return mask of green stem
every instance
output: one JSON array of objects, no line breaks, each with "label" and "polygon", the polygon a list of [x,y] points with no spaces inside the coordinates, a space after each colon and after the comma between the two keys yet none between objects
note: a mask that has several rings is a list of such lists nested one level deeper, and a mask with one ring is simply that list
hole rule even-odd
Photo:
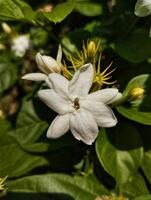
[{"label": "green stem", "polygon": [[128,100],[128,96],[124,96],[112,104],[111,105],[112,109],[113,108],[121,104],[122,104]]}]

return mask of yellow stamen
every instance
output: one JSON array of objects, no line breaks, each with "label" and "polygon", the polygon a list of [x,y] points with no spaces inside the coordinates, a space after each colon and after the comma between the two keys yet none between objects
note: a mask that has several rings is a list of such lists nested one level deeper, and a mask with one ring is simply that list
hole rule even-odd
[{"label": "yellow stamen", "polygon": [[107,73],[107,72],[111,66],[112,64],[111,62],[110,65],[102,72],[100,72],[101,60],[101,54],[98,60],[98,63],[97,70],[94,70],[98,72],[96,73],[95,74],[94,83],[97,83],[99,86],[99,88],[102,87],[103,84],[110,85],[117,83],[115,82],[117,81],[111,81],[113,82],[107,81],[113,77],[109,75],[115,71],[115,69],[114,69]]},{"label": "yellow stamen", "polygon": [[0,191],[3,191],[5,189],[4,184],[4,183],[7,178],[7,177],[3,178],[0,178]]},{"label": "yellow stamen", "polygon": [[82,51],[76,53],[78,54],[75,56],[70,55],[67,59],[71,62],[74,67],[78,68],[87,63],[90,62],[94,64],[95,64],[96,60],[96,56],[98,52],[100,46],[100,42],[89,41],[88,39],[86,46],[84,42],[83,43]]}]

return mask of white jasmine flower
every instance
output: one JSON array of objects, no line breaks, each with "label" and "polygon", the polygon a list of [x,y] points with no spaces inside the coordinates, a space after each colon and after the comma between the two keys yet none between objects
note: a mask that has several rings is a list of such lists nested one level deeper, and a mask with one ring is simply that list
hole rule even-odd
[{"label": "white jasmine flower", "polygon": [[94,76],[94,70],[92,64],[86,64],[78,70],[75,73],[71,81],[69,81],[61,75],[56,73],[49,74],[48,78],[52,89],[39,90],[38,95],[43,102],[49,107],[59,114],[55,119],[54,119],[47,132],[47,137],[52,138],[58,138],[64,134],[70,129],[74,137],[78,140],[80,140],[89,145],[93,143],[96,138],[98,134],[98,126],[103,127],[112,127],[117,124],[117,120],[114,114],[111,109],[108,105],[109,104],[121,96],[117,89],[103,89],[93,93],[89,94],[88,93],[92,85]]},{"label": "white jasmine flower", "polygon": [[27,74],[21,78],[24,79],[35,81],[45,81],[49,84],[48,78],[48,74],[53,73],[53,72],[60,73],[61,71],[61,66],[62,52],[61,45],[59,45],[57,56],[56,60],[53,58],[49,56],[45,56],[45,55],[43,56],[39,53],[37,53],[36,58],[36,60],[39,70],[43,72],[44,73],[33,73]]},{"label": "white jasmine flower", "polygon": [[19,57],[23,57],[25,54],[27,49],[29,49],[30,44],[30,40],[28,35],[21,35],[17,37],[12,40],[12,43],[11,50],[14,51],[15,55]]},{"label": "white jasmine flower", "polygon": [[144,17],[150,15],[151,13],[151,0],[137,0],[135,7],[135,14],[140,17]]}]

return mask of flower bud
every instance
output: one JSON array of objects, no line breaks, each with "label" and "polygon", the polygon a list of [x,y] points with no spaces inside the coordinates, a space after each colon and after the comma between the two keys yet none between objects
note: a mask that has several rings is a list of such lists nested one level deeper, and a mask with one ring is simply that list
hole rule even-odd
[{"label": "flower bud", "polygon": [[1,25],[3,30],[8,34],[10,34],[12,31],[11,27],[6,23],[5,22],[1,24],[3,25]]},{"label": "flower bud", "polygon": [[96,51],[96,46],[94,42],[92,41],[91,40],[88,44],[87,49],[89,57],[90,56],[91,56],[95,55]]},{"label": "flower bud", "polygon": [[6,48],[4,44],[0,43],[0,50],[5,50]]},{"label": "flower bud", "polygon": [[5,117],[5,116],[4,112],[0,109],[0,119],[4,119]]},{"label": "flower bud", "polygon": [[142,98],[145,91],[144,89],[140,87],[135,87],[137,88],[133,88],[130,92],[131,99],[132,98],[136,100],[137,99],[141,99]]},{"label": "flower bud", "polygon": [[40,53],[37,53],[36,57],[36,61],[38,66],[40,70],[46,74],[52,73],[57,72],[55,73],[60,73],[61,71],[61,63],[58,63],[54,58],[47,56],[44,55],[43,57]]}]

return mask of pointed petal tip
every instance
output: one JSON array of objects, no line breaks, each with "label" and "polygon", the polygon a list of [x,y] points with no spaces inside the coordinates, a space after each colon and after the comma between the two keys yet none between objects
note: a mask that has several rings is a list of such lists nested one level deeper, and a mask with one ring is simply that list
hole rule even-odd
[{"label": "pointed petal tip", "polygon": [[116,126],[118,122],[117,119],[112,120],[114,119],[111,120],[113,121],[107,124],[109,125],[105,128],[109,128],[114,127]]},{"label": "pointed petal tip", "polygon": [[86,63],[88,64],[84,64],[81,68],[82,71],[83,69],[83,71],[87,69],[88,68],[93,68],[93,67],[92,63]]},{"label": "pointed petal tip", "polygon": [[42,73],[31,73],[27,74],[21,77],[21,79],[33,81],[46,81],[44,80],[48,77],[44,74]]}]

